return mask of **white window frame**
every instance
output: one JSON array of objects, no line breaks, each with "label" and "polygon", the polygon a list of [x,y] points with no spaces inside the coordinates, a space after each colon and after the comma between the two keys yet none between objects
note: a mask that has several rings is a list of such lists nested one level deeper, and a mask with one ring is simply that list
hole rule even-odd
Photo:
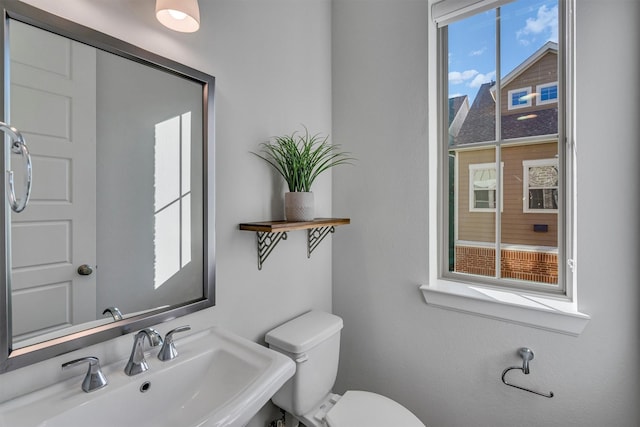
[{"label": "white window frame", "polygon": [[[577,263],[575,253],[576,241],[575,160],[576,154],[573,127],[573,83],[575,76],[573,53],[574,0],[559,0],[559,14],[560,34],[566,34],[560,48],[561,61],[564,65],[562,72],[566,77],[566,86],[563,90],[563,102],[559,107],[565,110],[566,155],[562,161],[566,168],[565,199],[567,211],[565,229],[566,255],[560,258],[567,261],[565,294],[561,295],[545,294],[514,289],[501,289],[470,283],[448,280],[441,275],[440,253],[446,251],[440,246],[444,236],[448,231],[443,225],[441,180],[449,179],[443,166],[441,139],[444,123],[443,118],[446,110],[441,100],[444,88],[442,70],[438,60],[439,37],[438,26],[450,22],[454,14],[464,15],[465,11],[472,7],[476,12],[505,2],[498,0],[487,6],[492,0],[479,2],[471,0],[459,2],[468,4],[466,10],[463,4],[455,11],[447,10],[447,18],[433,15],[438,10],[436,0],[429,0],[433,22],[428,29],[429,64],[427,77],[430,96],[428,100],[428,110],[437,113],[428,115],[429,131],[429,180],[428,184],[429,198],[429,271],[428,282],[419,287],[428,306],[450,310],[459,313],[504,321],[515,324],[578,337],[584,329],[591,316],[578,310],[577,289]],[[450,5],[456,2],[446,1]]]},{"label": "white window frame", "polygon": [[558,214],[558,209],[533,209],[529,207],[529,203],[528,196],[530,187],[529,184],[529,168],[534,167],[538,167],[553,166],[558,167],[558,159],[537,159],[535,160],[523,160],[523,213],[545,213]]},{"label": "white window frame", "polygon": [[[492,213],[495,212],[495,208],[479,208],[475,207],[475,197],[474,176],[473,171],[478,170],[482,170],[486,169],[495,170],[497,165],[494,163],[480,163],[476,164],[468,164],[469,174],[469,212],[488,212]],[[501,194],[500,198],[501,202],[501,212],[504,208],[504,184],[499,188],[501,188]],[[504,183],[504,161],[501,164],[501,176],[500,181]]]},{"label": "white window frame", "polygon": [[[527,87],[509,90],[507,98],[508,102],[508,110],[512,110],[531,107],[532,105],[532,100],[533,96],[531,96],[532,92],[531,86]],[[526,92],[526,104],[513,104],[513,95],[520,92]]]},{"label": "white window frame", "polygon": [[538,96],[536,99],[536,104],[539,105],[544,105],[556,103],[558,102],[558,96],[555,98],[548,100],[542,100],[542,90],[546,88],[552,87],[556,87],[556,88],[558,92],[558,82],[556,81],[557,82],[553,82],[537,85],[536,88],[536,94],[537,92]]}]

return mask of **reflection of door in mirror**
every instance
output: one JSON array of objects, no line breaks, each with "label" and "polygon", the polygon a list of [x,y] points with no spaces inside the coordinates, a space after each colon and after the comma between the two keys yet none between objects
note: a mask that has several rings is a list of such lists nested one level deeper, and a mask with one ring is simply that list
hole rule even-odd
[{"label": "reflection of door in mirror", "polygon": [[33,159],[34,183],[31,203],[23,213],[12,215],[11,220],[13,342],[36,335],[96,319],[96,273],[81,276],[76,269],[84,263],[95,267],[96,259],[96,171],[96,51],[90,47],[13,20],[10,25],[11,79],[10,116],[12,123],[22,131],[29,144]]}]

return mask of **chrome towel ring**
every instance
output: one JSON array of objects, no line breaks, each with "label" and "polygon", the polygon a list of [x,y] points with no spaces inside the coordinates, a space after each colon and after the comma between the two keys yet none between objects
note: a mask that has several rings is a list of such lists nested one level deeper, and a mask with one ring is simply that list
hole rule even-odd
[{"label": "chrome towel ring", "polygon": [[521,367],[516,366],[505,369],[502,374],[502,381],[505,385],[529,392],[534,394],[548,398],[552,398],[555,394],[553,392],[545,393],[540,392],[516,385],[507,382],[505,377],[508,372],[512,370],[520,370],[526,375],[530,373],[529,365],[529,361],[534,358],[534,354],[532,350],[528,348],[521,348],[517,351],[523,360],[523,366]]},{"label": "chrome towel ring", "polygon": [[10,149],[12,153],[21,155],[25,161],[24,195],[19,199],[15,196],[14,173],[12,170],[7,170],[6,190],[10,206],[13,211],[18,213],[22,211],[26,208],[30,197],[32,184],[32,163],[28,148],[22,135],[17,129],[5,123],[0,122],[0,129],[12,138]]}]

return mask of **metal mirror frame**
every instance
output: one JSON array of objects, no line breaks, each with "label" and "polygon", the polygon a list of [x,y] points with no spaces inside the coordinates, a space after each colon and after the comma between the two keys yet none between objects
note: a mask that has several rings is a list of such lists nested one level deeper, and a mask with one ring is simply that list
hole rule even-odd
[{"label": "metal mirror frame", "polygon": [[[2,51],[3,65],[0,69],[0,91],[3,101],[0,105],[0,121],[7,118],[9,77],[7,72],[10,62],[8,47],[8,19],[17,20],[153,68],[161,70],[193,81],[202,85],[203,127],[203,271],[203,298],[164,309],[159,309],[140,315],[17,349],[12,349],[11,275],[10,242],[10,216],[7,199],[4,194],[0,198],[0,238],[3,243],[0,247],[0,374],[127,334],[143,328],[171,320],[215,305],[215,286],[214,171],[207,168],[214,165],[214,77],[74,22],[62,18],[16,0],[0,0],[0,12],[2,16],[0,35],[0,47]],[[0,151],[0,164],[5,165],[6,148]],[[0,188],[5,188],[6,174],[1,173]]]}]

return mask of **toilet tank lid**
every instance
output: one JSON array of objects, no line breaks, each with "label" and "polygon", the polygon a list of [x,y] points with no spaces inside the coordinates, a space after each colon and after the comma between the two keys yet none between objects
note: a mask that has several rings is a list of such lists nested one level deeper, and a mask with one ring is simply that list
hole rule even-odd
[{"label": "toilet tank lid", "polygon": [[269,345],[291,353],[302,353],[309,350],[338,332],[342,329],[343,325],[342,319],[335,315],[328,313],[314,310],[306,313],[283,324],[267,333],[264,339]]}]

